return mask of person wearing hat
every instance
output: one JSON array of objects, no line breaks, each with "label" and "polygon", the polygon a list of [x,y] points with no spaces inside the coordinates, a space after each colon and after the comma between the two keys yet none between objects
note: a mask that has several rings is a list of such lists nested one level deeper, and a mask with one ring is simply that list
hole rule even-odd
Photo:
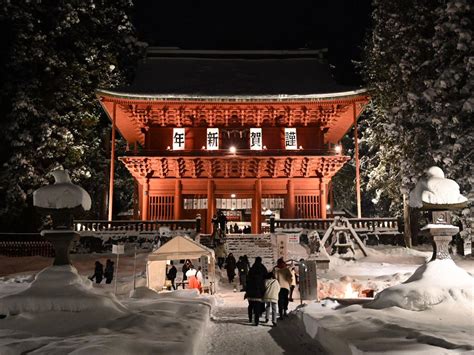
[{"label": "person wearing hat", "polygon": [[275,278],[277,279],[280,286],[280,290],[278,300],[279,318],[280,320],[287,316],[287,312],[288,308],[290,287],[292,280],[292,276],[291,272],[282,258],[277,260],[277,265],[274,269]]}]

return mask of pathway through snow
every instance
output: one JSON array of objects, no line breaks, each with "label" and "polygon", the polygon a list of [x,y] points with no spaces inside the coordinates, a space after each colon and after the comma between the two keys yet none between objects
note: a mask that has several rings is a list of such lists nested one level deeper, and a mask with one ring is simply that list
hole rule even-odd
[{"label": "pathway through snow", "polygon": [[[258,327],[248,322],[247,308],[248,302],[243,300],[244,292],[233,292],[228,284],[220,288],[218,303],[214,309],[209,327],[205,333],[207,337],[198,351],[198,355],[227,354],[245,355],[266,354],[276,355],[281,354],[296,354],[300,355],[311,354],[324,354],[323,349],[308,336],[296,317],[291,315],[284,320],[278,322],[277,327],[271,327],[271,323],[261,323]],[[290,308],[295,308],[299,300],[290,304]]]}]

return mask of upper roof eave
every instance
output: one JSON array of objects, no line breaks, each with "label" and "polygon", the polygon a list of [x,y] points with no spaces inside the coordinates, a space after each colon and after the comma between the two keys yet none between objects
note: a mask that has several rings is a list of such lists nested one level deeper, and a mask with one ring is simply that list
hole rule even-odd
[{"label": "upper roof eave", "polygon": [[96,94],[98,97],[105,96],[120,99],[152,101],[196,101],[229,102],[236,102],[271,101],[278,101],[282,102],[287,101],[312,101],[336,99],[339,100],[346,98],[353,98],[354,96],[367,95],[368,93],[367,89],[362,88],[356,90],[337,92],[314,94],[297,94],[261,95],[221,95],[217,96],[211,95],[187,94],[145,94],[129,93],[111,90],[101,89],[96,90]]}]

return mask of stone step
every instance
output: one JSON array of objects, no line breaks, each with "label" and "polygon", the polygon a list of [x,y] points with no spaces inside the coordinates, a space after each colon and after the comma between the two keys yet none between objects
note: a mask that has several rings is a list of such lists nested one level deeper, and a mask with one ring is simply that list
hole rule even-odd
[{"label": "stone step", "polygon": [[275,262],[276,248],[273,244],[270,235],[228,235],[226,239],[226,248],[228,253],[233,253],[236,258],[243,255],[247,255],[251,264],[253,264],[254,260],[257,256],[261,257],[264,265],[268,268],[272,268]]}]

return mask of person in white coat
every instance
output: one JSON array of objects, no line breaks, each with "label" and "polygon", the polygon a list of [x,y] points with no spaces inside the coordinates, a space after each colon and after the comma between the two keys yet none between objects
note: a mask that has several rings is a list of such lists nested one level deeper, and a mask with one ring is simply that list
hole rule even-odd
[{"label": "person in white coat", "polygon": [[265,323],[269,321],[270,307],[272,311],[272,323],[274,327],[278,324],[276,323],[277,313],[277,303],[279,298],[280,288],[279,282],[275,278],[274,274],[271,272],[269,272],[266,277],[265,284],[265,293],[263,299],[265,303]]}]

